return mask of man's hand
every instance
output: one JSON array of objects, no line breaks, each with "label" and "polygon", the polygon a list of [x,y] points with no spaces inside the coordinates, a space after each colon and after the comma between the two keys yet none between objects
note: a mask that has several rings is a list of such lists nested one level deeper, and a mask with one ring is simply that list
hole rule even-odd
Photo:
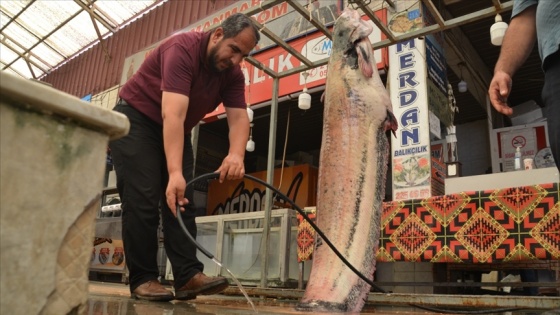
[{"label": "man's hand", "polygon": [[[189,103],[189,97],[181,94],[163,91],[162,96],[163,141],[169,176],[169,181],[166,190],[166,201],[173,214],[177,217],[177,202],[181,206],[187,205],[188,201],[185,197],[186,183],[182,173],[182,161],[184,145],[184,123]],[[180,207],[180,211],[185,211],[184,207]]]},{"label": "man's hand", "polygon": [[506,115],[511,115],[513,112],[512,108],[507,105],[507,99],[511,91],[512,83],[512,79],[510,75],[505,72],[501,71],[496,71],[492,80],[490,84],[488,93],[490,100],[494,108],[499,112]]},{"label": "man's hand", "polygon": [[522,12],[517,15],[511,20],[503,40],[502,46],[500,50],[500,55],[495,67],[494,76],[490,84],[488,94],[493,107],[500,113],[507,115],[511,115],[513,111],[507,104],[507,98],[511,92],[512,84],[512,77],[525,61],[531,52],[537,39],[536,32],[536,4],[527,8]]},{"label": "man's hand", "polygon": [[224,179],[231,180],[240,179],[245,175],[244,162],[244,156],[239,155],[237,154],[229,153],[224,159],[221,165],[216,172],[220,173],[219,180],[220,183],[223,183]]},{"label": "man's hand", "polygon": [[166,191],[166,201],[168,206],[172,212],[175,217],[177,216],[177,210],[176,208],[177,202],[180,206],[180,211],[184,212],[185,210],[183,206],[189,203],[188,199],[184,197],[186,188],[186,182],[182,174],[178,172],[174,174],[170,174],[169,178],[169,182]]}]

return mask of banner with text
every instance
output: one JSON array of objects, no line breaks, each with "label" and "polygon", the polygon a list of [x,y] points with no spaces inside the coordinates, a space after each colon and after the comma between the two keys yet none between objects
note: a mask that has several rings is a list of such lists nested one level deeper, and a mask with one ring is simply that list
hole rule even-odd
[{"label": "banner with text", "polygon": [[[271,100],[273,85],[273,78],[264,73],[263,71],[244,61],[242,68],[245,74],[246,82],[246,99],[249,104],[254,105]],[[313,62],[325,59],[330,56],[332,45],[332,41],[320,32],[316,32],[289,42],[289,45]],[[279,97],[301,92],[305,85],[308,89],[319,86],[324,85],[326,81],[327,71],[328,65],[324,65],[310,70],[306,81],[302,73],[292,75],[282,78],[279,85]],[[253,56],[257,60],[271,69],[278,73],[291,70],[302,65],[300,61],[281,47],[277,47],[260,52]],[[374,51],[374,57],[377,63],[378,69],[385,69],[388,63],[387,50],[385,47]],[[366,16],[361,18],[367,20],[372,26],[374,30],[369,36],[371,43],[378,42],[386,37]],[[207,115],[204,120],[209,121],[215,120],[217,116],[225,112],[221,104],[215,111]],[[385,24],[386,18],[386,10],[374,12]]]},{"label": "banner with text", "polygon": [[428,100],[427,95],[427,71],[425,55],[425,40],[413,39],[407,41],[396,44],[389,47],[389,85],[394,114],[397,118],[399,125],[396,138],[392,137],[393,193],[393,200],[404,200],[431,197],[431,162]]},{"label": "banner with text", "polygon": [[[329,57],[333,42],[320,32],[308,33],[316,28],[312,25],[285,2],[283,2],[252,17],[271,30],[284,40],[289,40],[288,44],[311,61],[318,61]],[[277,73],[290,70],[303,65],[300,61],[281,47],[274,47],[274,43],[263,34],[253,57]],[[243,62],[242,67],[245,77],[247,102],[253,106],[271,100],[273,84],[273,78],[247,62]],[[285,77],[280,80],[279,93],[280,97],[300,92],[304,86],[311,88],[324,85],[326,81],[327,65],[309,70],[307,81],[301,73]],[[218,24],[224,19],[231,15],[260,5],[260,1],[253,0],[249,1],[240,1],[178,32],[195,31],[206,31]],[[311,15],[327,25],[335,21],[341,10],[339,1],[323,0],[312,2]],[[160,43],[156,43],[126,58],[121,77],[121,86],[135,73],[149,53]],[[377,62],[378,69],[384,69],[388,66],[387,47],[374,51],[374,57]],[[226,113],[221,104],[212,112],[205,116],[204,121],[208,122],[218,119],[218,115]],[[378,42],[386,37],[372,22],[368,21],[372,25],[374,30],[369,38],[372,43]],[[383,9],[374,13],[383,23],[387,23],[387,10]],[[308,5],[307,0],[300,0],[301,5]],[[364,16],[363,20],[369,20]]]}]

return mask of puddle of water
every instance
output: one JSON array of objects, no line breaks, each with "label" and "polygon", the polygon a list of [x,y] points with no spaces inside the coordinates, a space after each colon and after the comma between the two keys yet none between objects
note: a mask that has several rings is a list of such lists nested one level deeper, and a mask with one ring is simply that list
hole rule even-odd
[{"label": "puddle of water", "polygon": [[212,262],[213,261],[219,266],[227,271],[234,281],[251,306],[254,312],[254,313],[258,313],[258,312],[254,304],[247,294],[240,282],[238,280],[227,267],[224,267],[223,264],[216,259],[214,258],[212,258]]}]

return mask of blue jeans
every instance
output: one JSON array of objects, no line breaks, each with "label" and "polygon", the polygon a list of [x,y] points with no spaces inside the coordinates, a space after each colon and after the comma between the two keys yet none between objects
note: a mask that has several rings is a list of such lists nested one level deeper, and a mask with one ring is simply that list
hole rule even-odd
[{"label": "blue jeans", "polygon": [[[172,266],[175,288],[180,288],[197,273],[203,271],[203,265],[196,257],[196,248],[187,238],[166,203],[165,192],[168,182],[168,176],[163,143],[163,127],[125,103],[119,102],[113,109],[127,116],[130,122],[130,130],[128,136],[109,142],[117,179],[117,187],[122,203],[122,232],[126,261],[130,276],[130,291],[134,291],[138,286],[150,280],[156,280],[159,275],[159,269],[157,264],[158,240],[157,230],[159,226],[160,216],[159,208],[161,205],[161,214],[164,237],[164,247]],[[193,199],[193,189],[191,184],[187,189],[186,196],[190,202],[182,216],[183,220],[191,235],[196,236],[195,209]],[[190,138],[187,134],[184,142],[183,165],[183,175],[188,183],[193,177],[193,153]]]},{"label": "blue jeans", "polygon": [[545,83],[542,92],[542,98],[545,106],[543,110],[544,115],[547,119],[549,141],[551,150],[557,167],[560,169],[560,51],[548,58],[552,58],[552,60],[547,59],[545,74]]}]

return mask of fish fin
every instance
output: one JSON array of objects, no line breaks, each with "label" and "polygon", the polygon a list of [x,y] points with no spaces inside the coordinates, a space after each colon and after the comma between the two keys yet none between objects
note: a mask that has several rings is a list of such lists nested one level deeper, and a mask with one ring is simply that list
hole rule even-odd
[{"label": "fish fin", "polygon": [[[373,75],[374,70],[371,61],[372,56],[370,56],[371,48],[369,49],[365,49],[359,44],[363,43],[361,41],[356,48],[356,50],[358,57],[358,64],[361,71],[363,75],[367,78],[371,78]],[[369,44],[369,41],[367,41],[366,44]]]},{"label": "fish fin", "polygon": [[387,131],[391,130],[391,131],[396,138],[396,131],[398,128],[398,122],[396,118],[393,113],[389,110],[387,110],[387,115],[384,123],[384,127],[385,131]]}]

